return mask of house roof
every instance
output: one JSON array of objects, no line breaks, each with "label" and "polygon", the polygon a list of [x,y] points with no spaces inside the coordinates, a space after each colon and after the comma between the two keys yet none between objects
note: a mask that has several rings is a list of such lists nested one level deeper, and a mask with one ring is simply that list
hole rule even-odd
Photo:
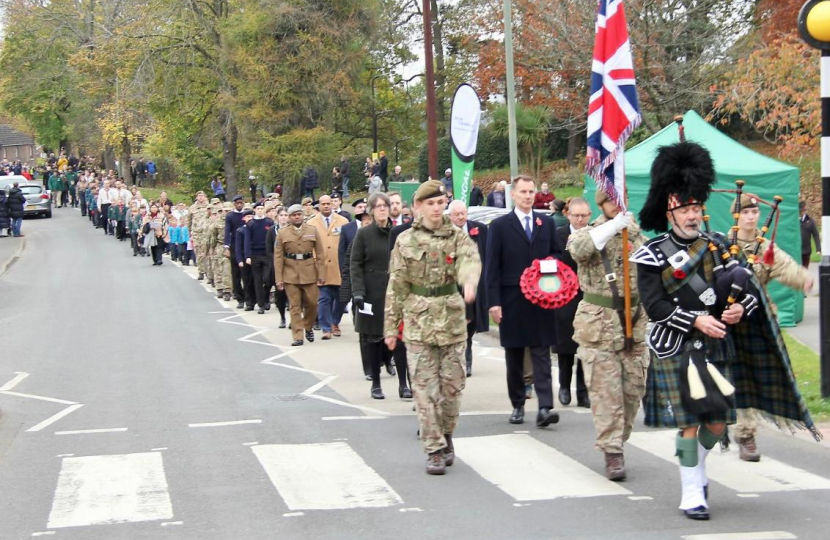
[{"label": "house roof", "polygon": [[35,139],[31,136],[13,129],[10,125],[4,124],[0,124],[0,147],[10,146],[33,145],[35,144]]}]

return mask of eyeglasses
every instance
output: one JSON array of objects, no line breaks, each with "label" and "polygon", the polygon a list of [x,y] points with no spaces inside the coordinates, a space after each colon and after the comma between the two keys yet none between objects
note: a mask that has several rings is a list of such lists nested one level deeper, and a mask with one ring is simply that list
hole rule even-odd
[{"label": "eyeglasses", "polygon": [[373,209],[389,209],[389,206],[384,204],[378,204],[374,205]]}]

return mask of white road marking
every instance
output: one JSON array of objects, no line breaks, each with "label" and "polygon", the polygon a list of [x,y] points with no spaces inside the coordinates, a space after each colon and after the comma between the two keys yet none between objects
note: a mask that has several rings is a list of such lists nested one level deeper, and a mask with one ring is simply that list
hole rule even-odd
[{"label": "white road marking", "polygon": [[638,501],[653,500],[653,497],[649,496],[629,496],[628,499],[634,501]]},{"label": "white road marking", "polygon": [[80,408],[83,407],[83,404],[75,404],[69,406],[61,411],[43,421],[36,425],[26,430],[28,432],[38,432],[68,415]]},{"label": "white road marking", "polygon": [[72,457],[76,454],[58,454],[56,457],[62,458],[67,457]]},{"label": "white road marking", "polygon": [[67,405],[75,405],[78,403],[75,402],[53,398],[35,395],[20,393],[8,391],[2,391],[3,394],[12,396],[25,398],[56,403]]},{"label": "white road marking", "polygon": [[508,415],[512,414],[512,410],[508,411],[464,411],[460,412],[460,416],[478,416],[499,415]]},{"label": "white road marking", "polygon": [[263,420],[259,419],[252,419],[248,420],[226,421],[215,422],[201,423],[192,423],[187,425],[192,428],[211,427],[218,427],[239,425],[250,424],[261,424]]},{"label": "white road marking", "polygon": [[336,416],[322,417],[322,421],[334,421],[357,420],[371,420],[388,419],[388,416]]},{"label": "white road marking", "polygon": [[738,493],[737,496],[743,498],[759,498],[760,496],[759,494],[745,493]]},{"label": "white road marking", "polygon": [[220,311],[213,311],[207,313],[209,314],[229,314],[233,313],[233,311],[227,310],[224,310]]},{"label": "white road marking", "polygon": [[112,428],[92,429],[80,430],[58,431],[55,432],[55,435],[64,435],[87,434],[109,433],[118,432],[124,432],[128,431],[128,427],[123,427],[119,428]]},{"label": "white road marking", "polygon": [[290,510],[321,510],[388,507],[404,503],[398,495],[347,443],[335,442],[315,444],[259,445],[251,448]]},{"label": "white road marking", "polygon": [[[724,453],[710,452],[706,462],[706,468],[709,479],[736,491],[744,493],[759,493],[808,490],[830,489],[830,479],[825,478],[786,464],[766,456],[758,463],[751,463],[740,460],[737,451]],[[662,431],[633,433],[628,443],[674,464],[678,461],[674,458],[676,430]]]},{"label": "white road marking", "polygon": [[303,513],[305,512],[288,512],[290,513],[285,513],[281,516],[286,517],[297,517],[306,515]]},{"label": "white road marking", "polygon": [[319,390],[326,386],[333,381],[339,376],[336,375],[332,375],[310,387],[301,393],[301,395],[306,395],[306,396],[314,394]]},{"label": "white road marking", "polygon": [[[263,360],[261,363],[275,366],[302,372],[312,374],[324,376],[330,376],[331,374],[323,372],[312,370],[307,369],[299,367],[271,361],[270,357],[269,359]],[[290,351],[276,356],[272,358],[279,358],[290,355]]]},{"label": "white road marking", "polygon": [[410,508],[402,508],[398,510],[401,512],[422,512],[424,511],[420,508],[414,507]]},{"label": "white road marking", "polygon": [[161,451],[169,449],[166,447],[160,447],[158,448],[152,448],[151,451]]},{"label": "white road marking", "polygon": [[515,431],[512,433],[517,434],[529,434],[530,432],[526,430],[522,431]]},{"label": "white road marking", "polygon": [[688,535],[680,537],[684,540],[796,540],[798,537],[786,531],[764,531],[762,532],[728,533],[702,534]]},{"label": "white road marking", "polygon": [[32,533],[32,535],[30,536],[36,537],[48,535],[53,535],[57,533],[54,531],[41,531],[43,532],[38,532]]},{"label": "white road marking", "polygon": [[245,446],[254,446],[260,444],[257,442],[247,442],[242,444]]},{"label": "white road marking", "polygon": [[1,387],[0,388],[0,392],[3,392],[11,390],[18,384],[23,380],[29,376],[29,374],[24,372],[15,372],[16,376]]},{"label": "white road marking", "polygon": [[163,522],[159,524],[162,526],[162,527],[174,525],[182,525],[183,523],[183,521],[171,521],[169,522]]},{"label": "white road marking", "polygon": [[527,435],[506,434],[493,436],[453,438],[457,457],[470,466],[481,476],[518,501],[544,500],[562,498],[620,495],[633,495],[630,491],[594,472],[568,456]]},{"label": "white road marking", "polygon": [[247,343],[251,343],[282,349],[282,346],[266,341],[261,341],[250,339],[263,334],[270,330],[267,328],[257,327],[261,329],[239,338],[238,337],[237,341]]},{"label": "white road marking", "polygon": [[64,458],[47,526],[49,529],[116,523],[150,521],[171,519],[173,515],[161,453],[142,453]]},{"label": "white road marking", "polygon": [[315,394],[306,396],[309,398],[315,399],[338,405],[363,411],[374,415],[385,416],[390,416],[387,412],[365,406],[357,405],[332,398]]}]

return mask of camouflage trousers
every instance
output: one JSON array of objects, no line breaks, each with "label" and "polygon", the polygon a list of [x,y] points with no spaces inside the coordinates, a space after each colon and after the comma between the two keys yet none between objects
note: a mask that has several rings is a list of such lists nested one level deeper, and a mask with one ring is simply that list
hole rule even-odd
[{"label": "camouflage trousers", "polygon": [[579,346],[576,354],[582,361],[585,381],[591,403],[592,416],[597,436],[596,448],[607,453],[622,453],[624,442],[628,440],[642,399],[645,394],[646,375],[649,362],[647,350],[644,344],[635,344],[633,351],[629,352],[619,351],[612,352]]},{"label": "camouflage trousers", "polygon": [[214,286],[217,291],[227,291],[231,289],[230,264],[229,259],[224,256],[224,251],[219,251],[221,252],[211,254],[210,259],[210,274],[208,274],[214,281]]},{"label": "camouflage trousers", "polygon": [[446,447],[445,434],[452,434],[458,423],[462,392],[465,387],[465,360],[466,342],[462,341],[448,346],[434,346],[417,343],[407,343],[408,365],[411,380],[413,395],[417,407],[421,439],[425,452],[431,453]]},{"label": "camouflage trousers", "polygon": [[193,236],[193,249],[196,257],[199,273],[206,274],[208,273],[209,259],[209,255],[206,248],[206,240],[201,236]]},{"label": "camouflage trousers", "polygon": [[757,431],[757,419],[745,409],[737,409],[737,423],[730,428],[734,437],[737,438],[744,439],[754,437]]}]

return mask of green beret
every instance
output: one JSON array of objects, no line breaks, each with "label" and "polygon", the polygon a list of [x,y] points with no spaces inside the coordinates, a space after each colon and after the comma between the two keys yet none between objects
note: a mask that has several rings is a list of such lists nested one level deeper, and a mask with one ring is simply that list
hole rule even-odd
[{"label": "green beret", "polygon": [[442,182],[437,180],[430,180],[425,182],[419,187],[415,193],[414,199],[416,202],[446,195],[446,188]]}]

